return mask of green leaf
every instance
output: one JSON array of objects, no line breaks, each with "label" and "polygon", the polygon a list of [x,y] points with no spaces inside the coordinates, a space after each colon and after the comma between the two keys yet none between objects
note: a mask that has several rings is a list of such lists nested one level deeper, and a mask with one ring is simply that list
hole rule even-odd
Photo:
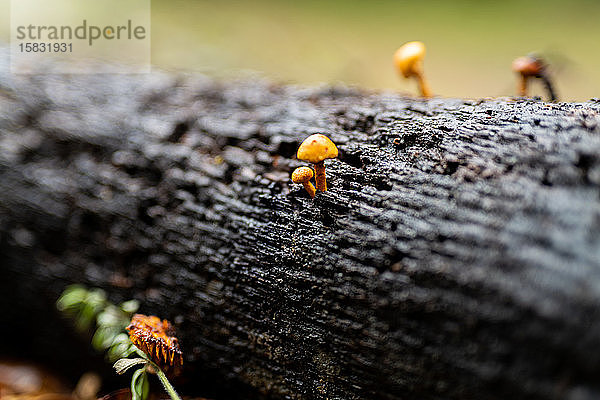
[{"label": "green leaf", "polygon": [[132,358],[134,359],[127,358],[123,358],[118,360],[114,363],[113,367],[119,375],[120,375],[126,372],[127,370],[136,365],[142,364],[146,364],[147,362],[148,361],[142,358]]},{"label": "green leaf", "polygon": [[98,309],[105,306],[106,302],[106,295],[104,291],[100,289],[93,289],[89,291],[88,290],[87,295],[85,301],[87,303],[95,309]]},{"label": "green leaf", "polygon": [[100,351],[104,351],[113,345],[117,336],[122,333],[122,329],[112,327],[99,327],[96,331],[92,339],[92,346],[96,349]]},{"label": "green leaf", "polygon": [[111,345],[124,344],[129,344],[131,343],[129,337],[126,333],[121,332],[114,336],[114,337]]},{"label": "green leaf", "polygon": [[93,322],[95,318],[95,308],[88,303],[84,301],[75,320],[76,326],[79,331],[84,331],[91,328]]},{"label": "green leaf", "polygon": [[57,308],[61,311],[67,311],[76,307],[80,305],[82,301],[86,298],[87,294],[87,290],[83,287],[79,285],[71,285],[65,289],[63,293],[57,301]]},{"label": "green leaf", "polygon": [[132,347],[131,343],[123,342],[117,342],[110,347],[107,353],[107,355],[110,360],[114,360],[128,356],[131,352],[131,347]]},{"label": "green leaf", "polygon": [[130,301],[123,302],[120,307],[123,311],[129,314],[131,314],[135,313],[138,309],[140,305],[139,301],[135,300],[128,300]]},{"label": "green leaf", "polygon": [[114,327],[117,326],[120,328],[122,328],[124,317],[120,311],[115,307],[108,306],[105,310],[99,313],[96,319],[96,322],[98,326]]},{"label": "green leaf", "polygon": [[145,371],[145,367],[142,367],[134,372],[131,383],[132,400],[145,400],[149,393],[149,386],[147,374]]}]

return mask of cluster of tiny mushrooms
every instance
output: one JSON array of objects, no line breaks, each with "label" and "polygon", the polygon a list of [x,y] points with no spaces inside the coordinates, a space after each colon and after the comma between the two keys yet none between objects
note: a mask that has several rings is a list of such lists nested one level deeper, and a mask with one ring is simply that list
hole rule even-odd
[{"label": "cluster of tiny mushrooms", "polygon": [[[314,174],[312,169],[308,167],[300,167],[295,170],[292,175],[292,181],[295,183],[301,183],[312,198],[314,198],[317,190],[324,192],[327,191],[327,187],[324,160],[328,159],[337,158],[338,154],[338,150],[334,143],[326,136],[322,134],[313,134],[303,141],[297,151],[297,158],[314,164]],[[316,189],[310,181],[315,175]]]},{"label": "cluster of tiny mushrooms", "polygon": [[[322,134],[313,134],[303,141],[297,151],[297,158],[314,164],[314,171],[308,167],[300,167],[295,169],[292,174],[292,182],[303,184],[311,199],[315,197],[317,191],[327,191],[324,160],[338,157],[338,150],[334,143],[326,136]],[[414,78],[417,82],[421,96],[425,98],[432,97],[432,92],[424,76],[423,62],[426,52],[425,44],[416,40],[404,44],[395,52],[393,58],[396,69],[404,78]],[[512,70],[519,75],[518,92],[520,96],[527,96],[528,81],[533,78],[540,79],[544,85],[551,101],[556,101],[557,98],[547,70],[547,64],[535,53],[515,59],[512,64]],[[317,188],[310,182],[314,175]]]}]

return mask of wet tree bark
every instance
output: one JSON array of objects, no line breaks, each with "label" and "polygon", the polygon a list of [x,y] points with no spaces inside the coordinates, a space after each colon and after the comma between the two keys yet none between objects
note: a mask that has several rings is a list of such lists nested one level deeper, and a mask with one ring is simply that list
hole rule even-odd
[{"label": "wet tree bark", "polygon": [[[0,158],[0,222],[2,314],[21,331],[2,330],[4,350],[9,340],[61,358],[63,350],[38,345],[65,329],[48,309],[66,285],[75,282],[106,289],[112,300],[141,299],[143,310],[175,321],[185,353],[187,387],[198,395],[240,392],[248,399],[263,394],[272,398],[317,399],[589,399],[600,397],[600,150],[600,103],[550,104],[532,100],[421,100],[342,88],[297,88],[245,81],[222,84],[203,77],[156,74],[144,76],[11,76],[3,69],[1,73]],[[327,162],[328,191],[311,200],[301,186],[289,182],[292,169],[303,164],[293,157],[302,139],[313,133],[324,132],[339,146],[340,159]]]}]

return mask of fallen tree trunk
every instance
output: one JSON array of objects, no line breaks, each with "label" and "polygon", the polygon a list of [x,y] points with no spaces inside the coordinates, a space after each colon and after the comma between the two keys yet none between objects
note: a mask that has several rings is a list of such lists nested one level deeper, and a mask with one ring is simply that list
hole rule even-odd
[{"label": "fallen tree trunk", "polygon": [[[3,288],[10,294],[1,310],[9,322],[29,327],[70,282],[106,289],[112,300],[141,299],[143,310],[175,321],[185,354],[185,374],[219,397],[224,381],[251,397],[261,392],[273,398],[318,399],[579,399],[600,397],[600,151],[599,102],[549,104],[533,100],[422,100],[342,88],[297,88],[248,81],[221,83],[199,76],[142,75],[138,76],[10,76],[3,69],[0,126],[0,209]],[[288,181],[293,168],[304,164],[294,158],[300,140],[315,132],[327,133],[339,147],[340,159],[327,163],[328,191],[311,200],[300,186]],[[38,332],[3,332],[3,347],[10,340],[32,345],[55,328],[38,324]]]}]

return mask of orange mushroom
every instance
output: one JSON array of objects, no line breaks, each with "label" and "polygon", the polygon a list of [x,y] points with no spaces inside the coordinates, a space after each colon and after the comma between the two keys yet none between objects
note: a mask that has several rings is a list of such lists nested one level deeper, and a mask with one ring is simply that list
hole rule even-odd
[{"label": "orange mushroom", "polygon": [[314,164],[315,172],[316,189],[320,191],[327,191],[326,177],[325,170],[324,160],[327,159],[337,158],[338,154],[338,150],[334,143],[326,136],[321,134],[313,134],[303,141],[297,151],[297,158]]},{"label": "orange mushroom", "polygon": [[417,41],[412,41],[406,43],[397,50],[394,55],[394,62],[397,69],[405,78],[415,77],[419,86],[422,97],[431,97],[432,93],[424,77],[423,66],[423,60],[426,53],[426,49],[424,43]]},{"label": "orange mushroom", "polygon": [[313,178],[314,174],[312,169],[308,167],[298,167],[292,174],[292,181],[295,183],[301,183],[309,194],[311,198],[315,197],[316,192],[315,188],[310,181]]},{"label": "orange mushroom", "polygon": [[547,72],[547,65],[541,58],[535,55],[527,55],[529,56],[519,57],[513,61],[512,66],[513,71],[519,74],[520,78],[518,86],[518,92],[520,96],[527,96],[527,86],[529,78],[536,78],[541,79],[548,93],[548,95],[551,101],[556,101],[557,99],[552,83]]}]

